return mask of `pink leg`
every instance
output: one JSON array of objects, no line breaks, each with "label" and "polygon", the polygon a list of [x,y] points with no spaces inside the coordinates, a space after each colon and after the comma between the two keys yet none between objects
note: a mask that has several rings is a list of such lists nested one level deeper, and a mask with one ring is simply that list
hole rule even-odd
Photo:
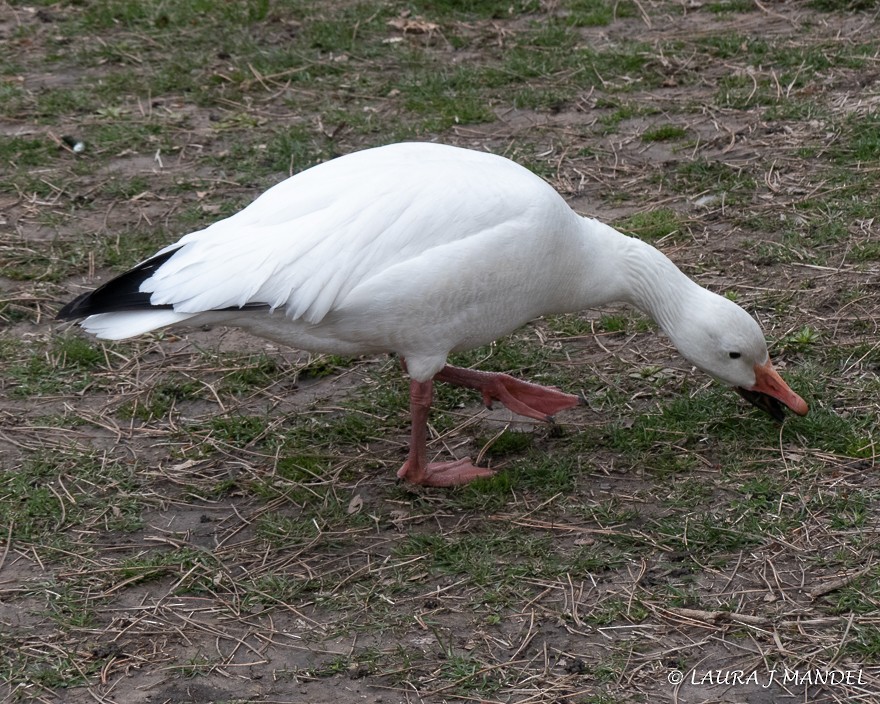
[{"label": "pink leg", "polygon": [[569,409],[584,402],[580,397],[562,392],[555,388],[542,386],[519,380],[505,374],[499,373],[483,372],[446,365],[433,379],[475,389],[481,392],[485,405],[490,408],[495,400],[500,401],[510,410],[517,414],[543,421],[552,420],[552,416],[558,412]]},{"label": "pink leg", "polygon": [[397,476],[414,484],[428,486],[447,487],[465,484],[477,478],[494,476],[494,472],[488,469],[474,466],[468,458],[446,463],[427,463],[427,424],[428,414],[432,401],[433,381],[421,382],[410,380],[410,404],[412,427],[408,457]]}]

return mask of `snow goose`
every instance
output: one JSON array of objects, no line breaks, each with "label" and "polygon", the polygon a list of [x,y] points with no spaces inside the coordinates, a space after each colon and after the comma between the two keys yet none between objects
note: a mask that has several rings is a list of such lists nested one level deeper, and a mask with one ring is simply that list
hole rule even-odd
[{"label": "snow goose", "polygon": [[309,351],[347,355],[393,352],[400,356],[409,375],[412,425],[408,456],[397,476],[420,485],[453,486],[493,474],[467,459],[441,463],[427,462],[426,430],[434,380],[478,389],[487,405],[498,400],[517,414],[543,420],[578,404],[579,397],[498,374],[448,366],[448,354],[487,344],[541,315],[576,311],[617,301],[629,303],[652,317],[686,359],[780,420],[785,407],[802,416],[808,407],[772,367],[762,331],[754,319],[736,304],[695,284],[657,249],[593,219],[577,215],[547,183],[520,165],[499,156],[440,144],[402,143],[357,152],[317,165],[274,186],[237,214],[187,235],[129,271],[68,303],[59,313],[59,319],[83,318],[82,327],[101,338],[117,340],[179,323],[233,325],[273,341]]}]

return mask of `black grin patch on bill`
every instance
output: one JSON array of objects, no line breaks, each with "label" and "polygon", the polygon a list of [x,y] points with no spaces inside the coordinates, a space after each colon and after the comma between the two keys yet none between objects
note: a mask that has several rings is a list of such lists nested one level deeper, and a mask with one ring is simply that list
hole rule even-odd
[{"label": "black grin patch on bill", "polygon": [[735,389],[744,399],[765,412],[777,421],[781,423],[785,418],[785,406],[777,399],[763,392],[745,389],[741,387],[735,387]]}]

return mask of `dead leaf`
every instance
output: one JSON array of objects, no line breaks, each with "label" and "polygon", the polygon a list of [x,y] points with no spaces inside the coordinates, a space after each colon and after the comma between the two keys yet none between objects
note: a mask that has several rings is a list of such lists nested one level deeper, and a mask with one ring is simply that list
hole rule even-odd
[{"label": "dead leaf", "polygon": [[398,17],[387,22],[388,25],[404,33],[413,33],[417,34],[432,33],[439,29],[439,25],[417,17],[413,18],[403,17]]},{"label": "dead leaf", "polygon": [[347,508],[347,514],[351,515],[359,512],[363,505],[363,498],[359,495],[355,495],[350,501]]}]

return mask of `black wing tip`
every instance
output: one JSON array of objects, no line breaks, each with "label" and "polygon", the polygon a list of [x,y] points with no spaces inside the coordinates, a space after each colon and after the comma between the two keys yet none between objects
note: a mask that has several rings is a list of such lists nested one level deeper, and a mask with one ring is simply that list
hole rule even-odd
[{"label": "black wing tip", "polygon": [[56,320],[75,320],[98,314],[118,312],[172,309],[172,304],[155,305],[150,303],[150,293],[137,293],[113,296],[112,300],[102,296],[101,288],[82,294],[64,306],[56,315]]},{"label": "black wing tip", "polygon": [[62,307],[56,315],[55,320],[72,320],[83,317],[86,315],[78,311],[86,305],[87,300],[94,292],[87,292],[80,295]]},{"label": "black wing tip", "polygon": [[167,304],[155,305],[150,302],[150,293],[140,292],[140,285],[153,274],[180,249],[175,249],[153,257],[91,291],[83,293],[62,307],[56,316],[56,320],[73,320],[97,314],[141,310],[171,309],[173,305]]}]

